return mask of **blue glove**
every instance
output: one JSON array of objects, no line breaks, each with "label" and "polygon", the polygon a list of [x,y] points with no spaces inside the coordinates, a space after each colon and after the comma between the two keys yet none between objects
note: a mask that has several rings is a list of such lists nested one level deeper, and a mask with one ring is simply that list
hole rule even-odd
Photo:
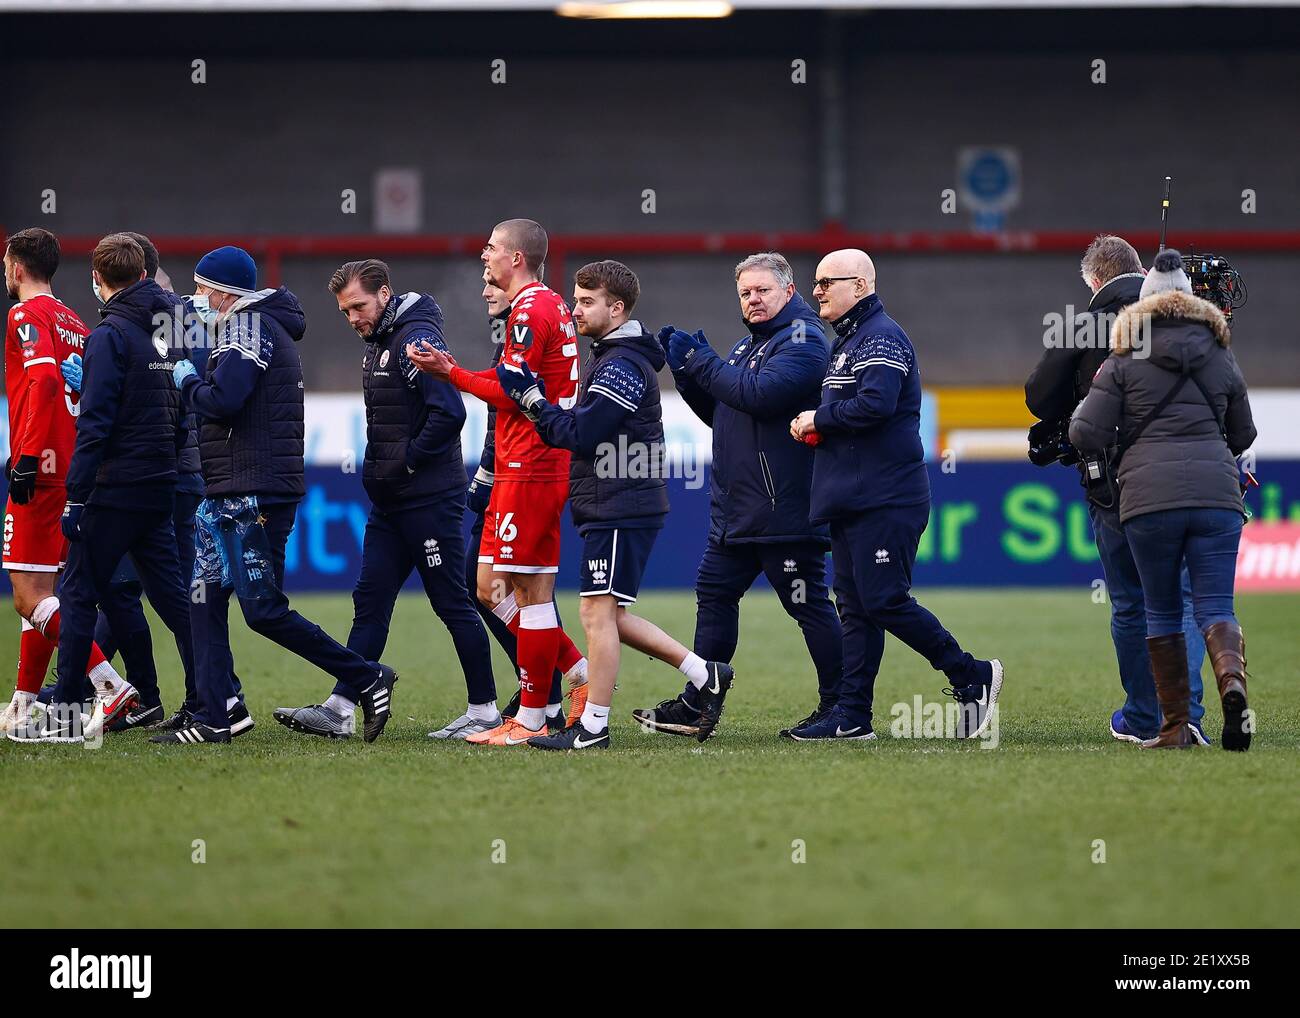
[{"label": "blue glove", "polygon": [[494,475],[480,466],[468,487],[467,494],[467,508],[476,515],[480,515],[486,512],[491,496],[494,480]]},{"label": "blue glove", "polygon": [[85,506],[81,504],[69,502],[65,504],[61,519],[61,530],[65,538],[71,542],[81,540],[80,522]]},{"label": "blue glove", "polygon": [[656,338],[664,352],[666,359],[668,355],[668,340],[676,329],[673,325],[669,324],[661,328],[656,335]]},{"label": "blue glove", "polygon": [[674,330],[668,340],[668,351],[667,355],[669,366],[675,371],[681,370],[699,351],[708,347],[708,343],[701,330],[692,335],[680,330]]},{"label": "blue glove", "polygon": [[80,354],[72,354],[60,364],[60,371],[65,381],[73,392],[81,393],[83,378],[83,360]]},{"label": "blue glove", "polygon": [[502,360],[495,369],[499,383],[505,392],[519,407],[526,417],[535,423],[539,418],[542,404],[546,404],[543,380],[534,375],[526,362],[515,365]]},{"label": "blue glove", "polygon": [[188,359],[182,359],[175,364],[173,371],[173,379],[175,384],[178,389],[182,389],[184,380],[191,376],[197,376],[197,370],[192,362]]}]

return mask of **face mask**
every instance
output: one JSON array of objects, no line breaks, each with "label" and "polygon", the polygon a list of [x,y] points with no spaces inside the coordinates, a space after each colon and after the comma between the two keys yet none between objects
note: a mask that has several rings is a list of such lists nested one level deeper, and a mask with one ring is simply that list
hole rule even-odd
[{"label": "face mask", "polygon": [[97,302],[101,304],[105,303],[104,299],[101,295],[99,284],[95,280],[92,273],[92,292]]},{"label": "face mask", "polygon": [[205,326],[211,324],[218,317],[218,311],[210,306],[209,297],[203,294],[195,294],[191,298],[195,314]]}]

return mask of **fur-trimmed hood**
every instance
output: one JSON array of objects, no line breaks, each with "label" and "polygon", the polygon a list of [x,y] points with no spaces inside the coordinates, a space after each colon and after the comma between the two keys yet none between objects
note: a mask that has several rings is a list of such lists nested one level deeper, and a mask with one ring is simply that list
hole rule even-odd
[{"label": "fur-trimmed hood", "polygon": [[[1151,341],[1152,345],[1151,355],[1153,359],[1174,351],[1162,351],[1162,346],[1175,344],[1186,345],[1190,334],[1203,333],[1203,329],[1183,330],[1155,329],[1156,323],[1161,320],[1207,326],[1210,340],[1225,348],[1230,346],[1230,328],[1222,312],[1208,301],[1182,291],[1172,290],[1154,294],[1128,306],[1118,313],[1111,331],[1113,353],[1122,356],[1132,353],[1135,345],[1141,347],[1144,343],[1141,324],[1144,316],[1149,316],[1152,323]],[[1176,355],[1171,358],[1180,364],[1183,357]]]}]

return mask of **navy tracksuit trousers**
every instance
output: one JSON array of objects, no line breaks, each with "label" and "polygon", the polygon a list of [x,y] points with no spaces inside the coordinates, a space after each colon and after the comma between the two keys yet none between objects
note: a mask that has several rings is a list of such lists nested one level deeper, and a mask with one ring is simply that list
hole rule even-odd
[{"label": "navy tracksuit trousers", "polygon": [[[784,609],[799,625],[817,674],[820,702],[829,707],[837,702],[842,670],[842,626],[828,595],[824,546],[812,541],[780,543],[753,542],[720,544],[710,540],[700,564],[696,583],[697,611],[693,652],[705,660],[730,662],[736,652],[739,634],[739,601],[762,572],[776,592]],[[688,682],[683,693],[689,702],[694,702],[696,688]]]},{"label": "navy tracksuit trousers", "polygon": [[465,552],[462,542],[463,501],[451,497],[436,502],[388,511],[373,506],[365,529],[361,570],[353,595],[354,618],[347,646],[367,660],[379,660],[388,639],[393,609],[398,593],[414,568],[418,573],[431,606],[451,636],[465,678],[469,704],[495,703],[496,697],[488,638],[474,607],[476,599],[466,587]]},{"label": "navy tracksuit trousers", "polygon": [[[255,632],[294,653],[336,678],[345,697],[356,702],[378,677],[378,666],[344,647],[317,626],[292,609],[282,589],[286,544],[296,519],[297,501],[260,504],[260,511],[273,565],[274,587],[268,596],[254,599],[239,599],[246,623]],[[227,702],[237,695],[229,639],[228,610],[233,588],[208,584],[201,595],[190,598],[196,674],[200,704],[197,720],[215,728],[228,728]]]},{"label": "navy tracksuit trousers", "polygon": [[928,523],[929,502],[911,506],[872,508],[855,517],[834,519],[830,522],[835,592],[843,629],[844,669],[838,704],[850,720],[870,725],[874,684],[883,654],[886,631],[928,660],[933,668],[945,672],[954,688],[988,680],[991,674],[990,665],[967,654],[933,614],[920,605],[910,593],[913,566],[921,537]]},{"label": "navy tracksuit trousers", "polygon": [[[133,563],[128,556],[120,565],[101,604],[94,635],[95,641],[108,660],[120,652],[127,678],[140,691],[142,707],[151,707],[159,702],[150,628],[141,603],[143,589]],[[181,575],[187,588],[193,573],[194,552],[194,516],[202,495],[177,492],[173,515],[173,525]],[[191,658],[183,655],[185,688],[184,708],[192,712],[196,710],[198,701]]]},{"label": "navy tracksuit trousers", "polygon": [[[132,511],[93,504],[86,506],[80,522],[80,539],[69,543],[67,565],[59,580],[60,624],[57,683],[51,699],[56,704],[84,703],[86,669],[97,618],[97,605],[110,602],[112,579],[124,557],[130,555],[145,593],[176,641],[186,675],[192,675],[194,667],[189,609],[188,586],[181,572],[171,510]],[[157,676],[150,651],[146,667],[131,676],[145,706],[159,703]]]},{"label": "navy tracksuit trousers", "polygon": [[[507,655],[518,677],[517,639],[508,626],[477,598],[477,575],[479,551],[486,514],[480,513],[475,516],[465,554],[466,583],[476,609],[488,629]],[[557,668],[553,674],[548,706],[561,703],[563,696],[562,674]],[[562,625],[556,604],[557,624]]]}]

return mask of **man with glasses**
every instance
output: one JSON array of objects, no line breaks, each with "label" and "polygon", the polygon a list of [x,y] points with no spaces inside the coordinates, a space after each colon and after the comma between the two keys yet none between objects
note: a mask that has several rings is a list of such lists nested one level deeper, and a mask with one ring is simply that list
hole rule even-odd
[{"label": "man with glasses", "polygon": [[[787,430],[791,414],[816,405],[818,388],[828,363],[829,347],[815,312],[796,291],[790,264],[779,253],[749,255],[736,266],[735,277],[741,313],[750,330],[723,360],[699,331],[692,335],[668,325],[658,333],[677,386],[687,404],[713,431],[710,526],[707,546],[697,574],[697,618],[693,653],[706,661],[731,662],[738,642],[739,601],[761,572],[766,575],[788,613],[801,628],[818,676],[819,702],[802,726],[835,706],[842,663],[840,625],[824,579],[828,530],[808,522],[813,453],[807,446],[791,442]],[[634,711],[633,717],[647,729],[705,738],[717,722],[725,689],[704,693],[689,681],[681,695],[654,708]]]},{"label": "man with glasses", "polygon": [[951,688],[945,691],[960,704],[954,735],[962,739],[981,735],[992,721],[1002,682],[1002,663],[973,658],[910,593],[912,567],[930,512],[930,491],[919,430],[921,386],[915,350],[902,328],[887,314],[876,292],[875,266],[865,252],[855,249],[832,252],[819,263],[814,293],[822,317],[836,332],[818,409],[801,411],[790,424],[791,436],[815,448],[810,518],[830,528],[836,599],[842,624],[844,671],[835,710],[790,734],[795,740],[875,739],[871,718],[873,687],[883,654],[885,632],[889,632],[946,674]]}]

